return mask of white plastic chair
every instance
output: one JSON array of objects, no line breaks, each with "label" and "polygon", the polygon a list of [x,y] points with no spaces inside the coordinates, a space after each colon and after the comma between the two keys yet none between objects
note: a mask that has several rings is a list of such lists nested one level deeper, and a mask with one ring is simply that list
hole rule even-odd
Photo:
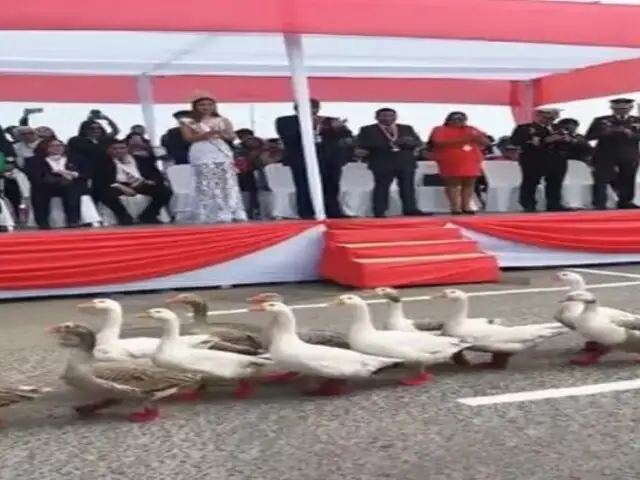
[{"label": "white plastic chair", "polygon": [[193,170],[190,165],[173,165],[167,169],[167,176],[173,192],[173,196],[171,200],[171,210],[175,216],[178,223],[187,223],[192,219],[194,199],[195,181]]},{"label": "white plastic chair", "polygon": [[352,162],[345,165],[342,170],[339,200],[345,215],[363,217],[372,215],[372,195],[374,184],[374,180],[373,175],[365,163],[357,162]]},{"label": "white plastic chair", "polygon": [[575,160],[569,160],[567,174],[563,183],[562,192],[563,202],[565,206],[575,208],[589,208],[591,205],[593,178],[591,168],[583,162]]},{"label": "white plastic chair", "polygon": [[[141,214],[151,201],[150,197],[143,195],[137,195],[132,197],[128,196],[120,196],[119,198],[128,213],[135,219]],[[99,206],[99,210],[104,226],[118,225],[117,219],[111,210],[101,203]],[[158,218],[162,223],[169,223],[171,220],[165,208],[160,211]]]},{"label": "white plastic chair", "polygon": [[[93,227],[99,227],[102,223],[102,219],[90,195],[82,195],[80,208],[81,206],[80,220],[81,224],[87,224]],[[57,197],[53,197],[50,203],[50,210],[49,223],[52,228],[65,228],[66,222],[62,200]],[[26,225],[32,227],[36,226],[32,208],[31,208]]]},{"label": "white plastic chair", "polygon": [[440,213],[449,211],[449,206],[444,193],[444,188],[439,186],[424,186],[423,179],[425,175],[439,175],[439,170],[436,162],[432,161],[418,161],[415,174],[416,196],[417,204],[418,208],[423,211],[428,212]]},{"label": "white plastic chair", "polygon": [[[91,196],[89,195],[82,195],[80,209],[81,207],[80,218],[81,224],[87,224],[93,227],[99,227],[102,223],[102,219]],[[50,202],[50,210],[49,223],[52,228],[65,228],[66,222],[62,200],[57,197],[53,197]],[[15,177],[23,197],[28,199],[31,195],[31,185],[26,175],[21,172],[17,172]],[[26,225],[32,227],[36,226],[32,209],[30,209]]]},{"label": "white plastic chair", "polygon": [[483,163],[484,172],[488,182],[487,203],[487,211],[492,212],[498,212],[519,211],[518,194],[522,175],[518,162],[503,160],[492,160]]},{"label": "white plastic chair", "polygon": [[268,218],[299,218],[297,212],[295,187],[290,168],[281,164],[270,164],[265,167],[263,171],[270,191],[262,191],[259,195],[260,206],[264,206],[264,212]]},{"label": "white plastic chair", "polygon": [[10,205],[11,204],[0,196],[0,227],[3,227],[6,231],[10,232],[15,229],[15,222]]}]

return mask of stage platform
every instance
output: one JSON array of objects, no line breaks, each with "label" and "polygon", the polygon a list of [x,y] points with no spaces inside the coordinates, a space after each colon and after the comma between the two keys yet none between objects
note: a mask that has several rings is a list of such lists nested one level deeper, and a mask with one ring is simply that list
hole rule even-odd
[{"label": "stage platform", "polygon": [[91,294],[132,291],[180,289],[255,284],[300,282],[324,279],[352,287],[369,287],[379,285],[441,285],[497,281],[500,268],[555,267],[640,262],[640,211],[623,211],[522,214],[488,214],[472,216],[405,218],[262,222],[232,225],[136,227],[16,232],[0,234],[0,298],[20,298],[55,295]]}]

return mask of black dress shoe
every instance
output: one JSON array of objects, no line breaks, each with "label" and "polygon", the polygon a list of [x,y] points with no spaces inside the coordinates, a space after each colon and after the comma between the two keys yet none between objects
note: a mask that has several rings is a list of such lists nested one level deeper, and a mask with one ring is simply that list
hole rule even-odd
[{"label": "black dress shoe", "polygon": [[434,214],[429,212],[424,212],[420,210],[413,210],[415,211],[411,211],[404,214],[404,216],[431,216]]}]

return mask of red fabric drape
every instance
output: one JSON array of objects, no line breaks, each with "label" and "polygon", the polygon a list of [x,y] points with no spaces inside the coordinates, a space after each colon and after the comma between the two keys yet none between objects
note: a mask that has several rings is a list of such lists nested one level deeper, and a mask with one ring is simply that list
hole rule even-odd
[{"label": "red fabric drape", "polygon": [[[381,102],[456,103],[490,105],[510,105],[510,82],[505,80],[426,79],[416,78],[354,78],[310,77],[310,87],[313,95],[326,101],[345,102]],[[140,103],[134,77],[121,76],[14,75],[0,75],[0,101],[100,103]],[[170,76],[152,78],[154,104],[187,103],[194,91],[204,89],[215,93],[217,99],[222,102],[293,102],[293,96],[290,77],[216,76]]]},{"label": "red fabric drape", "polygon": [[114,0],[107,2],[92,2],[89,9],[85,0],[29,0],[3,2],[0,29],[11,30],[110,30],[135,31],[238,32],[280,32],[346,35],[468,39],[586,45],[640,47],[640,36],[636,34],[640,19],[640,8],[633,5],[611,5],[550,1],[476,0],[382,0],[237,0],[230,2],[203,0],[190,0],[159,2],[155,0]]},{"label": "red fabric drape", "polygon": [[592,212],[564,214],[511,215],[458,219],[453,220],[456,225],[476,232],[506,240],[551,249],[600,253],[640,253],[640,212],[632,211],[622,212]]},{"label": "red fabric drape", "polygon": [[39,234],[16,234],[0,236],[0,289],[9,290],[74,287],[130,282],[186,272],[227,262],[270,247],[294,237],[313,226],[315,222],[292,222],[260,225],[217,227],[174,227],[131,230],[127,229],[72,232],[50,232],[46,238]]},{"label": "red fabric drape", "polygon": [[558,103],[594,98],[640,91],[640,59],[612,62],[543,77],[537,83],[535,103],[539,105]]}]

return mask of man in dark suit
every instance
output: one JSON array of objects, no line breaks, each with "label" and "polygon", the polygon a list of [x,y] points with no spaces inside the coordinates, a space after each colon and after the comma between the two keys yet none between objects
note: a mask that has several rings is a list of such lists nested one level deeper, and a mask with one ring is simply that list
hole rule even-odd
[{"label": "man in dark suit", "polygon": [[164,179],[154,162],[148,158],[130,156],[126,143],[120,140],[113,139],[107,148],[108,160],[98,163],[93,180],[94,196],[112,211],[121,225],[130,225],[134,223],[134,219],[121,202],[119,197],[126,196],[135,196],[139,194],[150,197],[151,201],[137,219],[141,223],[155,224],[159,222],[158,217],[160,210],[168,205],[172,195],[171,189],[165,184]]},{"label": "man in dark suit", "polygon": [[[332,117],[319,117],[320,103],[317,99],[310,99],[313,118],[316,147],[323,192],[325,210],[328,218],[345,218],[339,203],[340,178],[344,161],[344,154],[345,142],[352,137],[352,132],[345,126],[345,121]],[[290,167],[296,190],[296,198],[298,214],[301,218],[314,219],[315,215],[309,189],[306,165],[304,157],[298,114],[276,118],[275,124],[276,132],[284,144],[285,152],[283,162]]]},{"label": "man in dark suit", "polygon": [[389,207],[389,188],[396,178],[402,203],[403,214],[408,216],[425,215],[416,206],[414,178],[417,161],[414,151],[422,142],[412,126],[397,123],[397,112],[390,108],[383,108],[376,111],[375,116],[377,123],[365,126],[360,129],[356,142],[359,150],[366,154],[365,158],[374,177],[373,204],[373,212],[375,217],[384,217]]},{"label": "man in dark suit", "polygon": [[29,159],[28,169],[31,186],[31,199],[35,222],[40,229],[50,229],[49,219],[50,213],[50,202],[53,197],[61,198],[66,219],[67,227],[71,228],[80,226],[81,212],[81,198],[87,188],[87,178],[80,161],[75,157],[65,155],[65,146],[59,141],[54,139],[47,142],[44,151]]},{"label": "man in dark suit", "polygon": [[605,210],[607,201],[607,186],[611,185],[616,191],[618,198],[617,207],[621,209],[639,208],[632,202],[635,195],[635,181],[639,163],[640,117],[630,115],[634,103],[634,99],[618,98],[610,101],[611,108],[613,114],[595,118],[586,133],[587,140],[597,140],[592,160],[594,181],[592,202],[595,209]]},{"label": "man in dark suit", "polygon": [[[183,137],[179,126],[167,130],[161,139],[161,145],[166,151],[168,156],[173,160],[175,165],[189,164],[188,151],[189,151],[190,143],[186,142]],[[173,114],[174,119],[179,123],[182,118],[188,118],[193,113],[188,110],[180,110]]]},{"label": "man in dark suit", "polygon": [[544,178],[546,207],[549,211],[563,210],[561,199],[562,185],[567,168],[550,153],[557,145],[564,142],[564,136],[555,130],[553,125],[559,116],[559,109],[539,109],[534,112],[534,121],[516,126],[511,135],[511,144],[519,148],[520,152],[518,159],[522,174],[521,184],[519,190],[519,203],[525,212],[537,212],[537,189]]}]

